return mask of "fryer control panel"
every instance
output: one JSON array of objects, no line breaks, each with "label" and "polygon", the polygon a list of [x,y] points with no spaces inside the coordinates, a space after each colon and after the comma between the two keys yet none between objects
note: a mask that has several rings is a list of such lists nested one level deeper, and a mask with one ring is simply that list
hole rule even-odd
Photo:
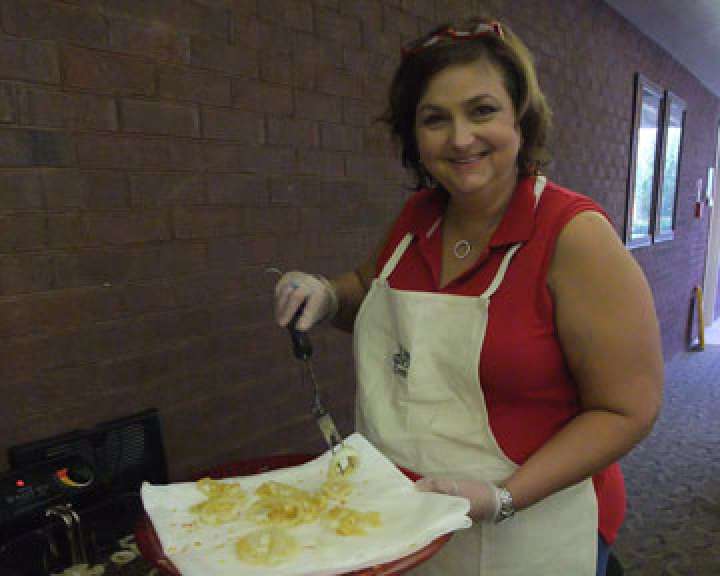
[{"label": "fryer control panel", "polygon": [[83,494],[92,490],[96,476],[91,464],[78,457],[69,457],[46,462],[30,467],[12,470],[0,476],[0,527],[13,523],[16,519],[31,516],[44,515],[46,508],[58,502],[72,502]]}]

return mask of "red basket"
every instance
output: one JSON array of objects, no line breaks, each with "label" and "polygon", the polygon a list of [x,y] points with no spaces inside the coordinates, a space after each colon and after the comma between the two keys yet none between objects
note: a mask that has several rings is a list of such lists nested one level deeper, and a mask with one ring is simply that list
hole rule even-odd
[{"label": "red basket", "polygon": [[[316,457],[316,455],[298,454],[291,454],[244,461],[222,465],[211,469],[202,474],[197,475],[196,479],[208,476],[215,479],[251,475],[268,471],[302,464]],[[172,563],[165,555],[152,523],[147,514],[143,514],[137,523],[135,533],[137,543],[142,556],[162,573],[168,576],[182,576]],[[346,574],[354,576],[385,576],[402,574],[427,560],[440,550],[451,537],[453,533],[448,533],[436,539],[423,548],[405,557],[386,563]],[[419,476],[411,471],[401,468],[402,472],[412,480],[417,480]]]}]

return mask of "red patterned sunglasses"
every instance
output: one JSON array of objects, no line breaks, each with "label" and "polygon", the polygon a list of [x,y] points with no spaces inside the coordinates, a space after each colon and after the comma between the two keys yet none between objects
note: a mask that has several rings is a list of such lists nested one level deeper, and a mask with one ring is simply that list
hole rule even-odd
[{"label": "red patterned sunglasses", "polygon": [[496,21],[487,23],[483,22],[479,23],[470,31],[463,31],[448,27],[428,36],[405,45],[402,49],[402,58],[422,51],[436,44],[444,38],[449,38],[455,40],[469,40],[490,34],[494,34],[501,38],[505,37],[500,23]]}]

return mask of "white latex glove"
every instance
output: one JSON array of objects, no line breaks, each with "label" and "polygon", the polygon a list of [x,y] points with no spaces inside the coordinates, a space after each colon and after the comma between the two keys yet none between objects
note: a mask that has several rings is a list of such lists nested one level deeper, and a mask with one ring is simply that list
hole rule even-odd
[{"label": "white latex glove", "polygon": [[338,300],[334,288],[328,280],[321,276],[317,276],[297,271],[293,271],[284,274],[277,283],[275,287],[275,319],[282,326],[286,326],[294,316],[297,310],[305,303],[304,310],[295,327],[301,331],[306,331],[319,322],[336,314],[338,307]]},{"label": "white latex glove", "polygon": [[470,501],[471,506],[469,514],[475,521],[491,522],[495,520],[500,509],[499,490],[495,485],[489,482],[477,480],[454,480],[446,478],[423,478],[414,483],[417,489],[426,492],[436,492],[454,496],[464,497]]}]

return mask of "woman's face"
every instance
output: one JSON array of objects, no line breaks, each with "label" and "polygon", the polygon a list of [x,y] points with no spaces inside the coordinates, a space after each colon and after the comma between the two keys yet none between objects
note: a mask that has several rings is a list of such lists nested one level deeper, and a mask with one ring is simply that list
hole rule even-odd
[{"label": "woman's face", "polygon": [[471,63],[445,68],[432,77],[425,93],[418,104],[415,119],[415,132],[420,160],[433,177],[448,190],[451,195],[459,200],[486,194],[495,195],[514,190],[517,179],[517,158],[522,139],[516,120],[512,100],[505,88],[502,75],[498,67],[482,59]]}]

